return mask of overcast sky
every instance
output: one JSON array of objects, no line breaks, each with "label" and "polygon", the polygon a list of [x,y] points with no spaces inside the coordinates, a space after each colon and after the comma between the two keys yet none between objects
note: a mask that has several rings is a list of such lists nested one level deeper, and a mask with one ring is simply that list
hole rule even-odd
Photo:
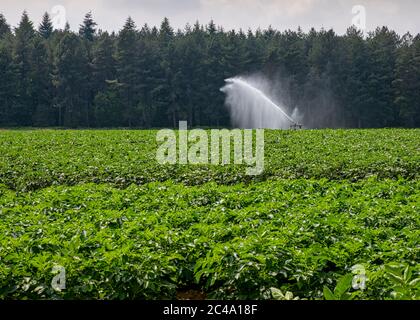
[{"label": "overcast sky", "polygon": [[47,11],[51,13],[53,6],[62,5],[66,10],[66,17],[72,29],[76,30],[81,22],[85,13],[91,11],[100,29],[119,31],[126,18],[130,15],[139,27],[146,22],[150,25],[159,25],[164,15],[169,18],[173,27],[182,28],[188,22],[192,24],[198,19],[202,23],[206,23],[212,19],[226,29],[255,29],[259,27],[263,29],[271,25],[278,30],[295,29],[299,26],[306,30],[311,27],[320,28],[333,28],[338,33],[343,33],[352,23],[353,18],[352,9],[354,5],[363,5],[366,10],[366,24],[367,30],[371,30],[378,26],[386,25],[401,34],[409,31],[414,34],[420,33],[420,0],[269,0],[101,0],[0,0],[0,11],[12,26],[16,26],[23,10],[27,10],[32,20],[38,26],[43,12]]}]

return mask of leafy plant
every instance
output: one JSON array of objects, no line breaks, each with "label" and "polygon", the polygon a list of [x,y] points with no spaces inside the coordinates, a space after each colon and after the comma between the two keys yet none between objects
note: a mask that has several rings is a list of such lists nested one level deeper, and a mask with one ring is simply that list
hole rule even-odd
[{"label": "leafy plant", "polygon": [[398,300],[416,300],[420,299],[420,278],[417,272],[417,277],[416,277],[412,267],[408,265],[399,263],[392,263],[385,265],[385,277],[391,282],[391,286],[392,290],[391,295],[392,298]]},{"label": "leafy plant", "polygon": [[300,298],[298,297],[294,297],[293,293],[289,291],[286,291],[284,294],[281,290],[272,287],[271,289],[270,287],[271,294],[274,300],[300,300]]},{"label": "leafy plant", "polygon": [[[231,299],[413,299],[419,299],[418,240],[420,236],[418,214],[420,181],[418,177],[419,157],[418,150],[419,130],[338,131],[322,130],[295,132],[266,131],[266,173],[258,178],[245,176],[241,166],[160,166],[155,161],[155,131],[0,131],[0,299],[174,299],[180,289],[197,288],[210,298]],[[361,290],[352,290],[353,274],[349,274],[349,267],[361,261],[369,272],[369,283],[354,283]],[[52,288],[53,268],[57,265],[65,268],[66,288],[60,291]]]},{"label": "leafy plant", "polygon": [[334,289],[334,291],[332,291],[326,286],[325,285],[323,289],[324,297],[327,300],[350,300],[355,296],[348,292],[352,287],[353,274],[347,274],[338,279],[337,283]]}]

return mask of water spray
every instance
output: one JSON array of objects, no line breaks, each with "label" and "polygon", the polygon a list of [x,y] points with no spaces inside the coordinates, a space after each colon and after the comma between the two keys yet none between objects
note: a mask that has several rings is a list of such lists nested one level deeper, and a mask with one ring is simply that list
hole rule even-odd
[{"label": "water spray", "polygon": [[226,104],[230,111],[233,124],[243,128],[260,128],[283,129],[291,128],[295,130],[302,129],[302,125],[296,121],[285,112],[284,107],[275,103],[261,90],[253,85],[248,81],[242,78],[232,78],[224,80],[227,84],[220,90],[226,94]]}]

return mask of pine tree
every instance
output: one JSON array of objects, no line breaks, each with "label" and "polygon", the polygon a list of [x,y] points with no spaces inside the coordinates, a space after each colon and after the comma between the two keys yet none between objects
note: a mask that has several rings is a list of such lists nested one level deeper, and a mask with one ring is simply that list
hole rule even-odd
[{"label": "pine tree", "polygon": [[34,104],[33,125],[42,127],[55,126],[57,125],[55,113],[53,106],[53,96],[54,92],[52,78],[52,61],[49,47],[45,39],[37,37],[34,41],[34,46],[32,54],[32,73],[31,77],[32,81],[32,99]]},{"label": "pine tree", "polygon": [[64,32],[70,32],[70,24],[67,22],[66,22],[64,30]]},{"label": "pine tree", "polygon": [[113,40],[109,34],[105,32],[106,33],[101,34],[98,40],[93,49],[93,58],[92,62],[93,66],[93,83],[96,91],[101,91],[107,87],[107,80],[116,80],[116,64]]},{"label": "pine tree", "polygon": [[191,74],[188,78],[188,94],[190,95],[191,99],[188,112],[191,125],[197,126],[203,123],[200,117],[200,111],[204,102],[202,98],[205,94],[206,88],[202,85],[203,77],[204,79],[206,65],[205,64],[207,51],[206,34],[204,27],[197,21],[194,25],[191,37],[192,44],[189,48],[191,57],[187,60],[185,60],[184,66],[189,66],[191,69]]},{"label": "pine tree", "polygon": [[118,92],[118,87],[116,79],[116,61],[114,57],[114,49],[113,40],[109,34],[106,32],[100,35],[93,49],[92,72],[93,70],[91,84],[94,90],[95,94],[93,103],[94,107],[94,117],[97,125],[102,126],[112,126],[112,122],[114,121],[116,125],[121,125],[120,114],[121,110],[118,110],[119,105],[116,100],[119,99]]},{"label": "pine tree", "polygon": [[0,85],[0,126],[5,126],[14,125],[12,117],[12,108],[16,101],[17,92],[16,91],[17,77],[15,65],[12,56],[12,35],[10,27],[7,23],[5,18],[0,12]]},{"label": "pine tree", "polygon": [[0,39],[2,39],[6,37],[6,36],[11,34],[11,30],[10,27],[7,22],[3,14],[0,13]]},{"label": "pine tree", "polygon": [[21,20],[18,26],[15,30],[15,38],[13,50],[14,58],[14,62],[17,68],[17,93],[19,97],[13,107],[12,116],[18,126],[32,125],[32,117],[34,110],[34,105],[32,97],[33,91],[33,83],[31,77],[32,60],[31,62],[33,46],[33,41],[35,37],[35,31],[32,24],[25,10],[22,15]]},{"label": "pine tree", "polygon": [[96,33],[96,28],[94,28],[98,25],[94,22],[91,11],[90,13],[89,11],[85,16],[83,22],[84,23],[80,25],[79,33],[85,40],[89,41],[93,41]]},{"label": "pine tree", "polygon": [[17,96],[16,87],[17,76],[16,67],[13,61],[11,48],[7,44],[0,41],[0,75],[1,73],[0,82],[0,126],[9,126],[18,125],[13,117],[13,106],[15,105]]},{"label": "pine tree", "polygon": [[94,109],[97,126],[102,127],[108,127],[123,126],[121,108],[121,99],[119,95],[119,89],[120,85],[117,80],[112,80],[114,81],[107,80],[106,83],[107,88],[97,93],[94,100]]},{"label": "pine tree", "polygon": [[223,54],[223,32],[217,30],[213,21],[210,21],[206,28],[207,32],[206,39],[206,47],[205,58],[203,62],[205,78],[202,90],[207,94],[207,101],[205,104],[201,103],[198,112],[198,116],[201,125],[216,126],[220,126],[221,112],[225,111],[223,105],[224,95],[218,90],[224,85],[225,73],[223,62],[224,57]]},{"label": "pine tree", "polygon": [[137,76],[139,80],[137,84],[138,97],[137,110],[139,114],[139,125],[145,127],[158,126],[160,121],[159,115],[158,115],[156,110],[157,106],[155,99],[155,89],[159,84],[159,75],[161,71],[160,60],[160,52],[158,38],[158,34],[153,32],[147,25],[144,25],[140,32],[138,40],[138,47]]},{"label": "pine tree", "polygon": [[367,126],[372,127],[381,127],[397,125],[399,112],[394,103],[394,91],[393,84],[396,59],[396,49],[399,42],[399,38],[397,34],[385,27],[381,28],[377,28],[374,32],[370,34],[367,40],[367,44],[369,49],[370,61],[369,68],[370,72],[367,84],[369,98],[368,101],[369,109],[365,111],[367,119]]},{"label": "pine tree", "polygon": [[395,80],[392,82],[395,90],[395,104],[398,109],[399,113],[398,115],[402,125],[409,127],[418,127],[420,124],[420,36],[413,38],[410,34],[406,34],[402,39],[400,47],[398,49],[395,70]]},{"label": "pine tree", "polygon": [[354,27],[350,27],[347,32],[344,38],[344,46],[341,54],[343,58],[340,70],[345,78],[342,90],[343,98],[342,102],[345,112],[345,126],[353,128],[362,128],[368,124],[369,119],[367,111],[369,108],[369,96],[366,84],[369,78],[369,59],[370,59],[366,42],[363,37],[363,33]]},{"label": "pine tree", "polygon": [[173,28],[170,25],[169,19],[165,17],[161,24],[159,32],[159,37],[162,44],[166,45],[170,45],[171,41],[173,40],[174,34]]},{"label": "pine tree", "polygon": [[206,29],[207,33],[211,36],[214,36],[216,34],[217,30],[217,28],[213,20],[211,20],[206,27]]},{"label": "pine tree", "polygon": [[174,80],[174,32],[167,18],[164,18],[159,29],[159,56],[161,60],[160,66],[160,70],[156,70],[157,86],[154,91],[154,95],[158,114],[167,116],[168,122],[175,127],[177,126],[178,114],[179,108],[176,101],[177,97],[175,91],[173,90]]},{"label": "pine tree", "polygon": [[244,55],[243,60],[244,68],[247,73],[251,73],[260,71],[262,66],[263,49],[256,37],[253,33],[251,29],[247,33],[247,37],[244,46]]},{"label": "pine tree", "polygon": [[88,12],[85,16],[82,25],[80,25],[79,34],[81,36],[84,43],[87,54],[88,63],[86,71],[87,81],[87,126],[89,127],[93,121],[93,108],[94,98],[97,92],[94,82],[93,57],[92,50],[94,42],[96,35],[96,30],[95,26],[98,25],[93,20],[92,13]]},{"label": "pine tree", "polygon": [[58,125],[68,127],[84,127],[89,124],[88,95],[87,89],[88,79],[85,72],[88,64],[87,52],[80,38],[72,33],[65,33],[59,44],[57,49],[55,69],[56,101],[55,104],[58,109]]},{"label": "pine tree", "polygon": [[46,11],[43,16],[42,21],[39,27],[38,31],[41,36],[45,39],[47,39],[50,37],[53,32],[53,27],[52,22],[48,13]]},{"label": "pine tree", "polygon": [[137,35],[136,26],[133,20],[129,16],[123,28],[118,35],[117,44],[116,61],[117,59],[117,77],[118,81],[121,85],[120,90],[121,101],[124,108],[122,111],[125,124],[130,127],[136,124],[136,122],[138,115],[137,111],[138,95],[137,86],[139,82],[137,68],[138,61],[137,42]]}]

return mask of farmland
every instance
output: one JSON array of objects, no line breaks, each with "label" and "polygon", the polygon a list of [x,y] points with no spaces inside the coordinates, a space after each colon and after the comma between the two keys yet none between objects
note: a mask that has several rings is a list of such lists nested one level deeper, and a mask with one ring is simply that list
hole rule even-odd
[{"label": "farmland", "polygon": [[[373,130],[265,131],[265,172],[259,176],[246,176],[243,166],[161,165],[156,162],[156,131],[104,130],[100,131],[28,130],[0,131],[0,298],[63,299],[173,299],[188,291],[200,292],[205,298],[240,299],[265,299],[290,297],[304,299],[419,299],[420,199],[420,130]],[[67,287],[60,292],[51,288],[53,265],[65,266]],[[362,291],[351,287],[352,269],[357,264],[366,270],[366,286]]]}]

